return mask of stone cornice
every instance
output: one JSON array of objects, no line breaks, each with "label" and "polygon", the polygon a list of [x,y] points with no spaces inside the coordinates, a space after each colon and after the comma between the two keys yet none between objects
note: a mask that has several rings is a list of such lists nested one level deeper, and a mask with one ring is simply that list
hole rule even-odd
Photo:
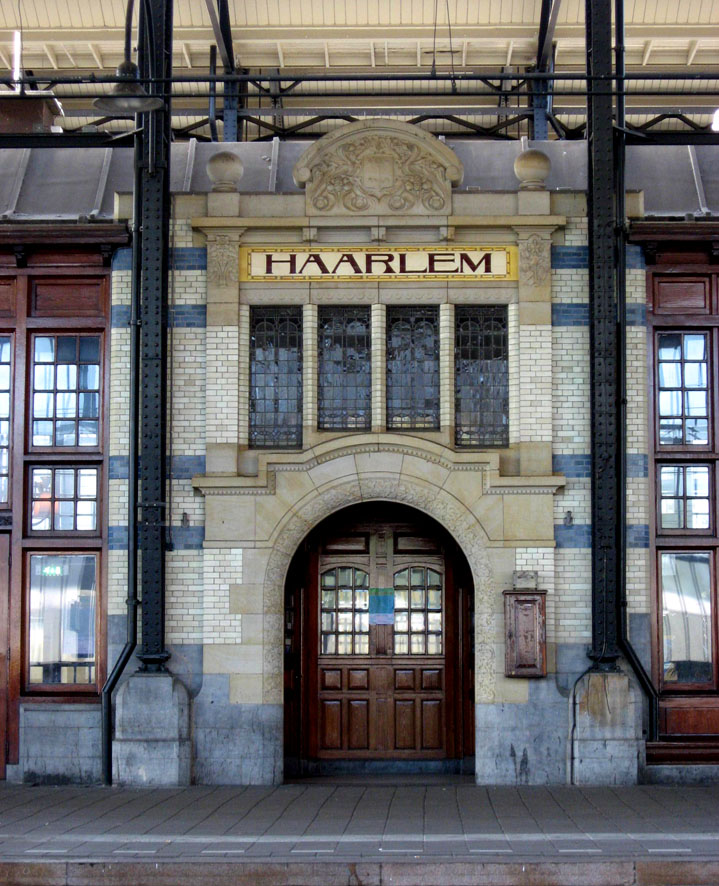
[{"label": "stone cornice", "polygon": [[438,444],[419,445],[396,438],[382,442],[368,434],[363,441],[348,445],[346,440],[331,441],[304,452],[266,454],[258,452],[258,476],[221,475],[195,476],[192,481],[193,487],[210,496],[271,495],[275,494],[277,473],[307,471],[317,466],[342,457],[373,453],[390,453],[410,456],[439,466],[451,472],[470,472],[478,475],[483,495],[528,494],[536,495],[553,494],[565,484],[565,477],[558,476],[498,477],[498,454],[490,452],[456,452]]},{"label": "stone cornice", "polygon": [[359,217],[341,216],[323,217],[302,215],[298,216],[225,217],[196,217],[191,220],[193,228],[209,233],[218,228],[228,232],[234,229],[299,229],[308,227],[323,228],[365,228],[374,226],[387,227],[425,228],[435,226],[445,226],[457,228],[505,228],[515,230],[551,230],[566,225],[566,217],[554,215],[489,215],[469,216],[463,215],[425,216],[367,216]]}]

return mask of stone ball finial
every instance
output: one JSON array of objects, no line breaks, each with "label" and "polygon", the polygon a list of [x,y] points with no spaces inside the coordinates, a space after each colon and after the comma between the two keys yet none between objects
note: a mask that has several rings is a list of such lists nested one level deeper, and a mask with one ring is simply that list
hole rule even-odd
[{"label": "stone ball finial", "polygon": [[551,162],[548,156],[541,151],[534,149],[529,149],[522,152],[514,161],[514,173],[520,182],[519,190],[545,190],[545,181],[551,169]]},{"label": "stone ball finial", "polygon": [[238,185],[244,171],[243,164],[237,155],[228,151],[219,151],[211,156],[206,165],[206,170],[212,185],[212,192],[235,192],[239,190]]}]

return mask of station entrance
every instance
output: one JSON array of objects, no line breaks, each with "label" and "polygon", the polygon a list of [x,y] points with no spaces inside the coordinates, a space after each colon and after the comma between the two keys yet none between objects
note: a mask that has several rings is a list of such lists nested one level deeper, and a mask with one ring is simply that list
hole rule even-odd
[{"label": "station entrance", "polygon": [[472,653],[473,589],[469,567],[459,547],[439,524],[409,507],[377,502],[353,506],[325,520],[309,535],[292,561],[286,587],[285,636],[285,730],[286,770],[291,774],[353,771],[362,760],[366,771],[391,771],[393,762],[404,771],[415,761],[420,772],[432,761],[450,771],[459,771],[463,759],[474,755],[473,657]]}]

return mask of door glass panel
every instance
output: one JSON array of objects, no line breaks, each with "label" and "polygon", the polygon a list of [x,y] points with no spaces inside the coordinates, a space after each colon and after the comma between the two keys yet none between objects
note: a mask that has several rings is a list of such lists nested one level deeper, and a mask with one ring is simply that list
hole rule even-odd
[{"label": "door glass panel", "polygon": [[337,567],[326,571],[320,576],[321,594],[321,628],[320,653],[326,655],[338,655],[369,654],[369,575],[363,570],[352,567]]},{"label": "door glass panel", "polygon": [[[396,572],[394,578],[395,609],[394,624],[394,652],[398,655],[404,654],[421,655],[429,654],[440,655],[443,649],[442,575],[435,570],[425,567],[412,567]],[[411,590],[406,590],[408,576],[411,584]]]},{"label": "door glass panel", "polygon": [[662,553],[660,559],[663,638],[663,678],[666,683],[711,683],[713,678],[712,647],[712,616],[710,566],[710,552],[692,552]]}]

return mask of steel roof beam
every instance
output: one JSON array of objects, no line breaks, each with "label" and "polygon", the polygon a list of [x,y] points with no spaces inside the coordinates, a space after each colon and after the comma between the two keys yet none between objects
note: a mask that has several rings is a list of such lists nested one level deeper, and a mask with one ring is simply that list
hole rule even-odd
[{"label": "steel roof beam", "polygon": [[230,74],[235,71],[234,53],[227,0],[217,0],[217,6],[214,0],[205,0],[206,5],[211,21],[214,37],[225,71]]},{"label": "steel roof beam", "polygon": [[539,29],[536,66],[538,71],[547,71],[552,55],[552,48],[561,0],[542,0]]}]

